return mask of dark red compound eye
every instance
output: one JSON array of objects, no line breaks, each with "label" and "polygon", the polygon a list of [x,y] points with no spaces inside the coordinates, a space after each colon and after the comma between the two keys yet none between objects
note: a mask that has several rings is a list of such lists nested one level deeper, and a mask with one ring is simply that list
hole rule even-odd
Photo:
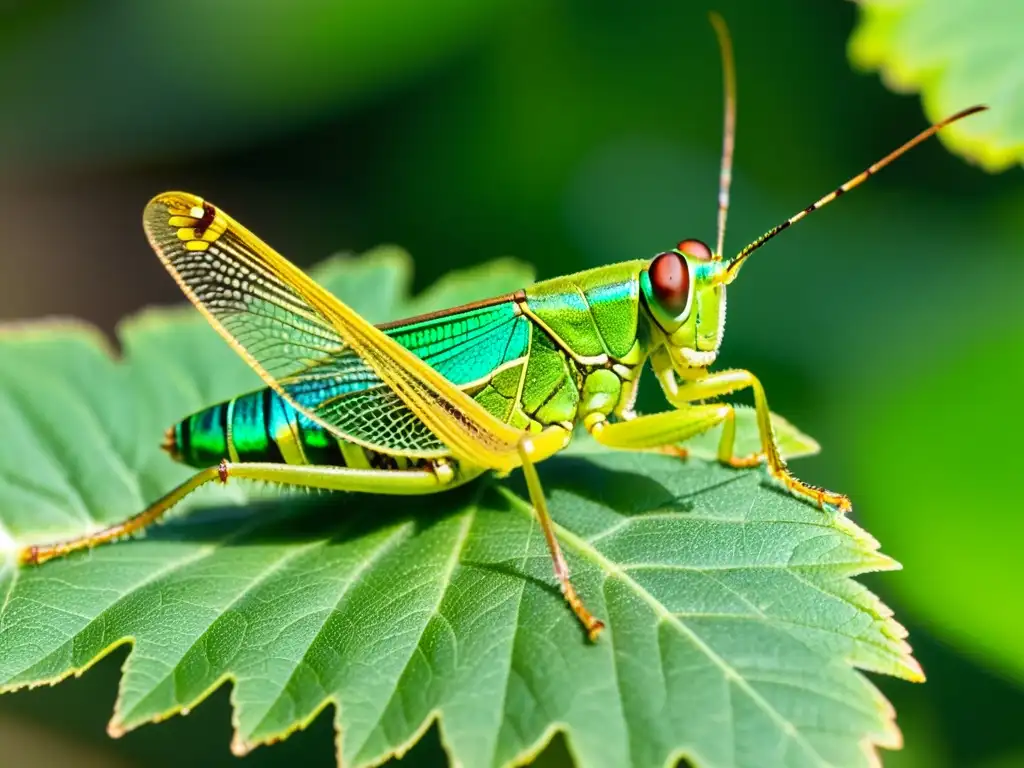
[{"label": "dark red compound eye", "polygon": [[710,261],[712,258],[712,254],[708,246],[700,240],[692,239],[688,239],[679,243],[677,247],[679,251],[697,259],[704,261]]},{"label": "dark red compound eye", "polygon": [[685,309],[688,300],[690,279],[688,267],[684,259],[677,252],[664,252],[655,257],[648,270],[651,286],[660,305],[669,313],[677,315]]}]

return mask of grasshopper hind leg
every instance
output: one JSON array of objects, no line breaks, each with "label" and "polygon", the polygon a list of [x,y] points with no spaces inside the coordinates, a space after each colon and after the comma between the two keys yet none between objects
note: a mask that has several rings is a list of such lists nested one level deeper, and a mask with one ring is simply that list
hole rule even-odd
[{"label": "grasshopper hind leg", "polygon": [[466,482],[481,474],[484,470],[455,465],[447,460],[434,461],[428,467],[406,470],[356,469],[345,467],[264,463],[232,463],[224,460],[218,466],[203,469],[135,516],[95,532],[59,542],[27,546],[18,555],[21,564],[40,564],[52,559],[126,537],[143,530],[158,521],[193,491],[211,482],[226,483],[231,478],[334,491],[350,491],[396,495],[423,495],[449,489]]}]

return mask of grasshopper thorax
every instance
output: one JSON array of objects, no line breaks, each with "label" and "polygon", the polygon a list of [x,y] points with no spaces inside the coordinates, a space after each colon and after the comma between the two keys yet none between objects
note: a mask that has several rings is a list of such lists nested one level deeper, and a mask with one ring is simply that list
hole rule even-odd
[{"label": "grasshopper thorax", "polygon": [[674,249],[657,255],[639,277],[645,305],[669,352],[684,367],[706,367],[714,361],[720,344],[725,322],[727,265],[699,240],[684,240]]}]

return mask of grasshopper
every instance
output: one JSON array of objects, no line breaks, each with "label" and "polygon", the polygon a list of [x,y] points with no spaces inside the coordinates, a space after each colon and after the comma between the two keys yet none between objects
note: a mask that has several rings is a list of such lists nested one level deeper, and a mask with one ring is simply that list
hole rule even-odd
[{"label": "grasshopper", "polygon": [[[727,290],[751,254],[791,225],[845,193],[944,126],[986,108],[973,106],[932,126],[816,202],[766,232],[729,260],[722,257],[734,147],[736,98],[731,44],[723,21],[714,16],[724,68],[725,111],[715,251],[694,238],[656,255],[543,281],[515,293],[378,326],[371,325],[223,211],[196,195],[173,191],[157,196],[144,208],[143,225],[151,246],[194,306],[268,386],[207,408],[168,428],[162,447],[175,459],[197,468],[197,473],[137,515],[97,532],[64,541],[28,546],[20,554],[21,563],[35,564],[132,534],[157,521],[197,487],[233,478],[320,489],[385,494],[427,494],[455,488],[489,471],[505,474],[521,467],[533,507],[545,537],[562,594],[592,641],[604,627],[575,592],[535,466],[567,446],[577,424],[606,448],[681,453],[675,445],[721,423],[718,460],[734,468],[766,464],[767,474],[783,488],[818,505],[850,510],[848,497],[804,483],[788,471],[774,438],[765,391],[755,375],[743,369],[710,372],[723,338]],[[716,400],[740,389],[752,390],[761,445],[754,455],[736,456],[734,406]],[[649,364],[672,408],[662,413],[636,415],[634,407],[640,373]]]}]

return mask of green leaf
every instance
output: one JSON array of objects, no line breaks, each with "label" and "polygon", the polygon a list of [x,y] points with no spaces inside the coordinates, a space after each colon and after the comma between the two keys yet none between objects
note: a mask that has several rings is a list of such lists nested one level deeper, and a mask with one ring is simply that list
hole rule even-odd
[{"label": "green leaf", "polygon": [[[193,708],[226,680],[231,683],[237,753],[284,738],[332,704],[339,762],[368,766],[402,753],[437,719],[451,760],[465,766],[507,765],[530,759],[560,730],[580,766],[662,766],[685,757],[697,766],[867,766],[876,764],[873,747],[899,744],[891,706],[857,668],[920,680],[921,673],[888,609],[850,577],[897,567],[871,537],[845,518],[777,491],[763,470],[732,470],[702,459],[587,451],[545,461],[541,474],[577,586],[609,628],[597,644],[589,644],[556,589],[545,545],[518,479],[487,479],[436,497],[259,495],[253,502],[237,484],[203,489],[186,502],[193,510],[137,539],[20,571],[12,563],[16,545],[74,534],[129,516],[189,473],[157,450],[161,431],[181,415],[259,384],[257,380],[193,310],[148,311],[119,328],[124,358],[116,361],[94,330],[74,325],[29,326],[0,335],[0,511],[8,560],[0,577],[0,686],[12,690],[77,675],[120,644],[131,644],[110,729],[112,736]],[[315,276],[372,319],[518,287],[530,280],[530,270],[510,260],[447,279],[416,300],[408,300],[409,259],[392,248],[359,260],[331,260]],[[778,421],[794,452],[814,450],[814,442]]]},{"label": "green leaf", "polygon": [[899,91],[921,91],[927,117],[933,122],[979,102],[990,106],[990,111],[947,127],[938,135],[952,149],[995,173],[1024,161],[1024,48],[1020,43],[1020,31],[1024,26],[1024,6],[1017,0],[987,0],[971,3],[954,0],[859,0],[860,21],[849,42],[849,55],[854,64],[867,69],[879,70],[889,88]]}]

